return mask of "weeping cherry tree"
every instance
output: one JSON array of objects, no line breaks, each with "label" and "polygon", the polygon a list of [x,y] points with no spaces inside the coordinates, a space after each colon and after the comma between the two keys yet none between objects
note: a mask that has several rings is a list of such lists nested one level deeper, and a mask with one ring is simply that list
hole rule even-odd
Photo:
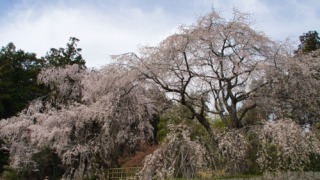
[{"label": "weeping cherry tree", "polygon": [[[150,47],[148,46],[141,48],[140,55],[129,53],[113,57],[123,63],[132,69],[138,70],[146,79],[153,82],[163,89],[172,99],[188,108],[196,119],[210,132],[210,126],[206,116],[209,114],[219,115],[223,121],[226,127],[230,129],[235,128],[239,128],[243,126],[242,120],[246,113],[255,107],[257,104],[250,100],[252,93],[256,91],[269,82],[265,81],[260,81],[253,86],[252,82],[264,75],[263,67],[269,64],[280,56],[277,44],[268,39],[264,34],[251,28],[251,23],[249,20],[248,15],[234,10],[234,16],[231,20],[227,20],[218,15],[215,11],[199,18],[195,24],[189,26],[185,25],[180,27],[178,31],[161,42],[158,46]],[[243,109],[239,113],[239,107]]]},{"label": "weeping cherry tree", "polygon": [[50,95],[33,101],[28,108],[23,111],[17,116],[0,121],[0,135],[7,143],[7,147],[10,151],[10,162],[12,167],[20,173],[27,169],[34,172],[41,171],[38,163],[32,157],[46,147],[50,149],[60,158],[65,171],[63,176],[68,179],[81,178],[94,174],[103,175],[103,169],[117,166],[119,157],[125,154],[132,154],[144,143],[153,142],[153,128],[150,122],[154,114],[160,111],[164,104],[154,102],[166,102],[158,100],[164,97],[155,86],[137,80],[137,73],[116,65],[110,65],[100,70],[85,71],[76,64],[65,68],[58,68],[54,67],[43,70],[39,76],[39,81],[51,87],[56,95]]}]

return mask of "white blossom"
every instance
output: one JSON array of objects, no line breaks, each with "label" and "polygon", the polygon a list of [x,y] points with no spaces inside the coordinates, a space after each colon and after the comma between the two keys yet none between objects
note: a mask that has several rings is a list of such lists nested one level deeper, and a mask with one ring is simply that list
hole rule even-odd
[{"label": "white blossom", "polygon": [[150,122],[154,114],[164,106],[156,99],[164,97],[161,92],[147,83],[131,80],[136,79],[134,72],[130,72],[123,69],[119,69],[117,65],[111,65],[98,71],[92,72],[80,71],[75,65],[64,68],[50,68],[39,74],[39,81],[43,82],[56,90],[57,99],[62,97],[63,101],[54,101],[53,97],[48,99],[44,98],[40,98],[32,102],[28,108],[15,117],[0,121],[0,135],[8,144],[10,148],[10,158],[11,166],[18,170],[25,167],[32,167],[36,168],[36,162],[32,162],[32,155],[38,152],[45,147],[49,148],[61,158],[63,165],[66,169],[65,178],[82,178],[91,171],[98,170],[97,166],[108,167],[114,167],[117,163],[117,157],[123,153],[131,153],[135,151],[140,143],[148,142],[153,139],[153,128]]}]

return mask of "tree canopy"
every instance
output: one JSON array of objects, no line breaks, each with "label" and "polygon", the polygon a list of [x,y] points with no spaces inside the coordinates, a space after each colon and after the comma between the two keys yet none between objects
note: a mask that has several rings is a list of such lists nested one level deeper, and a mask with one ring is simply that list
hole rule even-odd
[{"label": "tree canopy", "polygon": [[85,61],[82,57],[81,53],[82,49],[77,47],[77,44],[79,41],[80,40],[74,37],[70,37],[70,39],[66,46],[66,48],[61,48],[57,49],[52,47],[45,57],[46,63],[50,66],[60,67],[64,67],[67,65],[79,64],[80,68],[84,69],[86,68]]},{"label": "tree canopy", "polygon": [[[255,81],[259,76],[263,76],[264,72],[263,66],[267,66],[270,62],[275,61],[281,57],[278,51],[279,47],[261,33],[257,32],[250,28],[250,23],[245,14],[236,11],[233,18],[229,21],[221,17],[215,12],[210,13],[207,15],[198,19],[196,23],[190,26],[181,26],[177,33],[168,37],[156,47],[145,47],[141,49],[141,56],[134,54],[126,54],[113,57],[133,69],[138,69],[145,78],[155,83],[165,91],[171,94],[174,100],[189,108],[195,118],[209,131],[210,127],[209,123],[206,117],[208,113],[219,115],[227,128],[239,128],[243,126],[242,120],[248,111],[254,108],[256,104],[250,100],[251,94],[269,82],[262,80],[260,81]],[[241,106],[243,111],[238,111]]]},{"label": "tree canopy", "polygon": [[278,118],[290,118],[302,125],[311,125],[320,122],[320,115],[318,109],[320,102],[320,96],[319,92],[320,84],[320,51],[316,50],[306,54],[299,54],[292,57],[288,57],[278,61],[277,66],[270,68],[269,73],[266,77],[270,81],[269,85],[261,89],[255,95],[256,101],[259,107],[260,111],[267,115],[272,114]]},{"label": "tree canopy", "polygon": [[[290,45],[275,42],[251,27],[251,22],[248,15],[235,10],[233,18],[227,20],[214,11],[202,16],[193,25],[183,25],[174,33],[155,46],[143,46],[138,54],[128,53],[112,56],[113,62],[100,69],[87,69],[77,46],[78,39],[72,37],[66,48],[52,49],[48,52],[46,57],[38,59],[34,54],[17,50],[12,43],[1,50],[0,65],[0,91],[1,109],[9,108],[10,103],[14,102],[9,98],[18,98],[26,103],[18,88],[24,88],[29,82],[42,84],[49,89],[44,96],[40,93],[29,98],[29,106],[23,109],[19,114],[0,121],[0,135],[2,147],[10,152],[10,167],[25,179],[44,178],[45,174],[55,178],[74,179],[88,179],[94,176],[105,180],[105,169],[120,166],[120,159],[134,155],[142,146],[160,142],[159,148],[145,158],[140,174],[143,179],[159,179],[180,177],[193,178],[201,174],[211,178],[218,173],[232,174],[247,173],[261,174],[265,172],[316,170],[320,158],[319,105],[319,73],[319,49],[306,53],[292,53]],[[317,34],[311,33],[302,38],[303,44],[308,44],[310,39],[317,39]],[[310,50],[309,45],[300,45],[301,52]],[[25,90],[28,95],[38,92]]]},{"label": "tree canopy", "polygon": [[[44,147],[50,149],[58,155],[65,170],[65,178],[83,177],[94,171],[97,173],[103,168],[115,166],[118,162],[119,155],[130,154],[135,151],[139,144],[153,142],[153,129],[150,122],[156,112],[161,110],[161,104],[154,104],[161,98],[161,92],[146,84],[131,80],[136,79],[136,74],[128,71],[119,66],[109,66],[99,71],[89,73],[83,70],[76,64],[64,68],[53,67],[41,72],[38,79],[45,84],[54,87],[57,96],[50,97],[62,99],[56,101],[53,99],[40,99],[36,100],[25,110],[17,117],[13,117],[7,120],[2,120],[0,127],[3,137],[11,139],[10,147],[11,163],[12,166],[22,172],[26,170],[31,171],[39,169],[38,162],[31,160],[34,154],[40,152]],[[28,133],[27,137],[22,134]],[[15,122],[14,125],[10,123]]]}]

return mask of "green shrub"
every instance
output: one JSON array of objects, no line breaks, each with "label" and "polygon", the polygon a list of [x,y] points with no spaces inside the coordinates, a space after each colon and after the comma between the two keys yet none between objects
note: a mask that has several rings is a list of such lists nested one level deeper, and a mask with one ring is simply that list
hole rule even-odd
[{"label": "green shrub", "polygon": [[216,129],[223,130],[223,132],[226,128],[224,122],[220,119],[215,119],[211,121],[209,122],[211,122],[211,126]]},{"label": "green shrub", "polygon": [[319,173],[320,169],[320,154],[315,154],[313,153],[309,155],[310,161],[308,165],[305,169],[307,171],[318,171]]},{"label": "green shrub", "polygon": [[5,180],[17,180],[18,178],[17,179],[17,174],[11,167],[6,165],[7,166],[4,166],[3,170],[4,168],[4,170],[2,174],[2,179]]},{"label": "green shrub", "polygon": [[[162,142],[165,138],[170,132],[168,125],[172,124],[175,125],[182,125],[180,124],[186,125],[191,128],[190,135],[191,140],[193,140],[200,137],[200,138],[204,137],[208,134],[207,133],[204,127],[197,120],[193,119],[192,113],[185,107],[182,105],[173,105],[171,108],[167,109],[164,113],[160,115],[159,121],[157,125],[157,138],[158,142]],[[218,125],[221,126],[223,125]]]}]

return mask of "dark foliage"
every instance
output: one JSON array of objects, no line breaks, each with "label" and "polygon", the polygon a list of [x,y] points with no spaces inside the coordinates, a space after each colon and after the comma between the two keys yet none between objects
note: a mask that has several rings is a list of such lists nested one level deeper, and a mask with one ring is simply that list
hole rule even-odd
[{"label": "dark foliage", "polygon": [[0,119],[7,118],[15,115],[27,106],[30,101],[37,98],[42,96],[49,92],[42,85],[38,85],[37,80],[37,76],[43,66],[44,62],[43,60],[37,58],[36,55],[37,54],[24,52],[23,50],[17,50],[13,43],[9,43],[6,47],[3,47],[0,51]]},{"label": "dark foliage", "polygon": [[85,64],[85,60],[83,59],[81,54],[80,54],[82,50],[81,48],[77,48],[77,43],[80,40],[74,37],[71,37],[69,41],[66,46],[68,47],[64,48],[55,49],[57,48],[51,48],[49,52],[47,54],[45,58],[49,66],[62,67],[66,67],[64,66],[69,65],[78,64],[82,70],[86,68]]},{"label": "dark foliage", "polygon": [[306,33],[299,37],[300,41],[300,45],[298,46],[298,50],[295,51],[295,53],[307,53],[315,50],[320,49],[320,39],[319,35],[317,31],[310,31]]}]

